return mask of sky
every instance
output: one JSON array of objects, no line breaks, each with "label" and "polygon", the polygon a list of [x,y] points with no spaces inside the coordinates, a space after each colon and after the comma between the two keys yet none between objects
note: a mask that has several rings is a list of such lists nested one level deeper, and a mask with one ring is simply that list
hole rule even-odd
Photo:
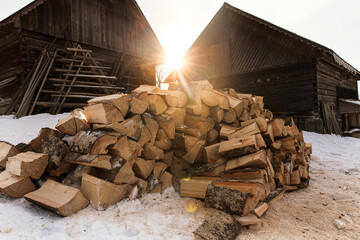
[{"label": "sky", "polygon": [[[304,0],[300,1],[278,0],[226,0],[229,4],[272,23],[325,46],[333,50],[346,61],[359,70],[360,70],[360,33],[358,25],[360,22],[360,0]],[[196,39],[222,5],[224,1],[218,0],[136,0],[153,29],[166,52],[173,58],[177,58],[181,57]],[[5,18],[32,0],[1,0],[0,19]]]}]

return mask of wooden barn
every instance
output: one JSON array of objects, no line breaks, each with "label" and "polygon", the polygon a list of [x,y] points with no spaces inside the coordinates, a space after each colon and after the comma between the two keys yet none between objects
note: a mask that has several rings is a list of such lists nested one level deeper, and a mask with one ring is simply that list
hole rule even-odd
[{"label": "wooden barn", "polygon": [[17,117],[38,112],[48,112],[55,113],[67,108],[79,107],[90,98],[113,92],[130,90],[142,83],[155,84],[155,66],[164,62],[164,52],[157,38],[135,0],[36,0],[0,22],[0,106],[3,113],[17,112]]},{"label": "wooden barn", "polygon": [[325,132],[339,133],[341,127],[346,128],[344,122],[347,115],[339,109],[339,98],[358,100],[357,82],[360,78],[360,72],[346,62],[332,50],[272,24],[236,8],[224,2],[224,4],[187,52],[184,58],[184,65],[182,72],[185,78],[189,80],[209,79],[215,87],[220,88],[231,87],[241,92],[264,96],[265,106],[270,109],[278,116],[293,116],[302,129],[320,132]]}]

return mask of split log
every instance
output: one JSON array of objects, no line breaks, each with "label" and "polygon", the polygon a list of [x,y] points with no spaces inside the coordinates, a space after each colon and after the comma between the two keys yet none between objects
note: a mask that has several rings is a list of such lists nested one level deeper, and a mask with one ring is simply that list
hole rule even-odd
[{"label": "split log", "polygon": [[283,198],[284,194],[287,189],[287,187],[282,187],[278,188],[272,191],[267,197],[264,202],[268,203],[270,205],[279,200]]},{"label": "split log", "polygon": [[59,119],[59,120],[55,128],[61,132],[70,135],[74,135],[80,131],[86,131],[90,129],[90,125],[87,121],[84,110],[80,109],[76,109],[72,111],[72,112],[69,116]]},{"label": "split log", "polygon": [[91,105],[84,107],[85,113],[86,118],[89,123],[108,124],[117,122],[125,120],[124,119],[124,118],[119,109],[118,109],[114,106],[112,104],[106,103],[100,103]]},{"label": "split log", "polygon": [[161,185],[161,193],[163,193],[167,188],[172,187],[172,178],[173,178],[172,174],[166,171],[162,174],[162,175],[160,179]]},{"label": "split log", "polygon": [[163,162],[168,165],[167,166],[167,167],[171,167],[173,160],[174,153],[173,151],[169,151],[171,152],[164,153],[164,157],[160,160]]},{"label": "split log", "polygon": [[297,185],[301,183],[301,179],[299,170],[297,169],[298,170],[293,170],[291,175],[290,182],[291,185]]},{"label": "split log", "polygon": [[99,131],[79,131],[74,137],[71,146],[71,151],[79,153],[87,153],[93,155],[107,154],[108,150],[107,151],[108,146],[113,144],[116,143],[118,134],[109,134],[105,132]]},{"label": "split log", "polygon": [[8,196],[16,198],[20,198],[24,196],[26,194],[35,190],[37,190],[35,186],[28,176],[17,176],[13,174],[6,170],[0,173],[0,188],[1,192],[2,192]]},{"label": "split log", "polygon": [[156,138],[159,127],[159,125],[157,121],[153,118],[151,114],[147,113],[146,113],[142,115],[143,123],[144,121],[145,125],[149,130],[151,134],[151,143],[155,143]]},{"label": "split log", "polygon": [[218,107],[213,107],[211,108],[210,109],[210,116],[217,122],[221,122],[223,119],[225,114],[224,110]]},{"label": "split log", "polygon": [[263,110],[264,117],[270,121],[273,120],[273,114],[270,110],[266,109]]},{"label": "split log", "polygon": [[284,174],[284,185],[285,185],[289,186],[291,181],[290,174],[291,173],[287,172]]},{"label": "split log", "polygon": [[153,169],[153,174],[156,179],[160,180],[161,177],[165,171],[168,166],[166,163],[162,162],[156,162]]},{"label": "split log", "polygon": [[198,176],[202,176],[215,177],[220,176],[225,170],[226,159],[218,159],[215,163],[207,164],[199,166],[192,170],[192,178],[195,179],[202,180],[197,178]]},{"label": "split log", "polygon": [[129,100],[127,95],[125,94],[114,94],[112,95],[108,95],[94,98],[88,101],[88,104],[91,105],[102,103],[107,103],[112,105],[118,109],[123,117],[124,117],[127,115],[129,108]]},{"label": "split log", "polygon": [[256,118],[261,117],[262,113],[262,109],[260,105],[256,103],[255,103],[251,105],[249,114],[251,117],[252,118]]},{"label": "split log", "polygon": [[306,152],[309,157],[312,153],[312,144],[310,143],[306,143]]},{"label": "split log", "polygon": [[237,117],[239,118],[241,115],[243,111],[244,107],[244,105],[243,100],[241,100],[236,97],[236,98],[229,96],[228,97],[231,109],[233,109],[235,112]]},{"label": "split log", "polygon": [[249,108],[244,108],[241,115],[238,119],[241,121],[247,121],[251,119],[250,112],[248,109]]},{"label": "split log", "polygon": [[161,160],[164,156],[163,150],[162,150],[150,143],[146,143],[143,147],[144,151],[143,149],[142,156],[143,156],[147,159],[154,160]]},{"label": "split log", "polygon": [[241,123],[241,127],[245,127],[255,122],[262,133],[267,131],[268,125],[268,124],[265,118],[263,117],[257,117],[257,118],[246,121]]},{"label": "split log", "polygon": [[266,132],[262,133],[263,138],[268,148],[269,148],[274,141],[274,137],[272,127],[271,125],[268,125]]},{"label": "split log", "polygon": [[229,124],[235,122],[237,120],[237,116],[235,111],[234,110],[230,108],[229,110],[225,110],[224,116],[223,119],[224,122]]},{"label": "split log", "polygon": [[109,170],[112,168],[110,160],[111,160],[111,156],[109,155],[84,155],[77,153],[70,152],[70,153],[66,155],[65,160],[66,161],[72,163],[77,164],[94,167],[101,168]]},{"label": "split log", "polygon": [[191,115],[195,115],[200,117],[205,118],[209,116],[210,116],[210,109],[207,105],[203,104],[188,104],[187,103],[186,108],[187,113]]},{"label": "split log", "polygon": [[255,215],[251,213],[248,214],[240,217],[241,216],[234,216],[238,222],[239,222],[241,226],[246,226],[260,223],[263,221],[260,219]]},{"label": "split log", "polygon": [[208,146],[204,147],[203,146],[202,155],[204,162],[210,163],[214,163],[215,162],[222,157],[220,155],[219,153],[220,143],[219,143]]},{"label": "split log", "polygon": [[152,136],[148,128],[144,125],[142,127],[141,134],[138,140],[138,143],[142,146],[146,143],[151,141],[152,140]]},{"label": "split log", "polygon": [[270,148],[272,152],[276,152],[281,149],[282,143],[280,140],[278,140],[274,141],[271,145]]},{"label": "split log", "polygon": [[247,167],[264,168],[267,166],[266,153],[263,149],[262,151],[248,155],[243,156],[235,159],[233,159],[227,162],[226,167],[226,171],[234,169],[241,167]]},{"label": "split log", "polygon": [[185,124],[188,126],[199,129],[201,133],[202,136],[206,136],[207,132],[214,127],[215,123],[215,122],[213,119],[209,118],[202,118],[194,116],[186,116],[185,120]]},{"label": "split log", "polygon": [[143,93],[134,93],[131,95],[129,95],[130,99],[129,100],[129,112],[131,112],[133,114],[142,114],[149,109],[149,103],[148,94],[145,92],[141,92]]},{"label": "split log", "polygon": [[219,135],[219,132],[218,131],[214,129],[210,129],[207,134],[207,137],[206,138],[209,143],[213,142],[218,139]]},{"label": "split log", "polygon": [[202,102],[209,106],[209,107],[213,107],[217,106],[225,110],[231,109],[230,108],[230,103],[228,98],[225,94],[221,94],[220,92],[213,90],[211,91],[202,91],[201,94],[201,98]]},{"label": "split log", "polygon": [[221,180],[217,180],[212,182],[212,184],[219,187],[231,189],[239,191],[245,193],[250,193],[254,195],[254,203],[255,205],[251,208],[253,209],[257,205],[259,200],[262,201],[267,197],[270,192],[268,190],[265,186],[266,185],[256,182],[248,182],[229,180],[230,181]]},{"label": "split log", "polygon": [[132,168],[132,164],[130,162],[126,162],[120,169],[118,173],[116,174],[113,182],[116,184],[120,185],[121,184],[133,184],[137,182],[138,180],[138,178],[136,177],[134,172]]},{"label": "split log", "polygon": [[128,119],[127,119],[119,124],[117,130],[117,131],[122,133],[135,140],[137,140],[140,138],[142,130],[143,123],[141,119],[140,115],[136,115]]},{"label": "split log", "polygon": [[147,92],[156,92],[160,90],[161,89],[157,86],[149,85],[140,85],[139,87],[132,91],[136,93]]},{"label": "split log", "polygon": [[241,138],[245,138],[249,136],[259,134],[260,132],[260,131],[256,123],[255,122],[245,127],[240,129],[233,133],[228,136],[228,139]]},{"label": "split log", "polygon": [[161,90],[156,92],[158,94],[164,95],[166,102],[170,107],[175,107],[180,108],[184,107],[187,102],[187,98],[186,94],[182,91],[166,90]]},{"label": "split log", "polygon": [[268,122],[268,124],[270,124],[272,126],[273,132],[275,138],[280,137],[284,137],[284,132],[285,124],[284,126],[285,121],[282,119],[280,119],[278,118]]},{"label": "split log", "polygon": [[166,111],[167,107],[166,103],[160,95],[149,95],[149,112],[154,115],[158,115],[163,113]]},{"label": "split log", "polygon": [[101,210],[106,208],[111,205],[116,203],[122,200],[126,195],[132,186],[127,184],[121,185],[114,184],[87,174],[83,174],[81,186],[81,191],[84,196],[97,210]]},{"label": "split log", "polygon": [[[49,136],[45,138],[39,148],[39,153],[43,153],[48,155],[48,163],[47,170],[49,171],[54,170],[52,171],[60,170],[60,172],[64,173],[68,170],[69,164],[63,162],[64,157],[68,154],[70,150],[67,144],[62,141],[62,140],[55,136],[49,135]],[[59,169],[62,165],[63,169]]]},{"label": "split log", "polygon": [[80,165],[76,165],[76,166],[75,170],[70,171],[63,180],[62,183],[68,186],[70,186],[74,187],[78,189],[81,189],[81,182],[83,173],[94,175],[96,174],[95,168],[90,167],[92,166]]},{"label": "split log", "polygon": [[143,149],[140,144],[127,138],[127,136],[122,136],[110,149],[110,151],[111,155],[120,157],[126,160],[127,161],[133,162],[136,158],[136,157],[140,156],[143,150]]},{"label": "split log", "polygon": [[29,145],[31,146],[25,150],[20,151],[22,152],[31,151],[38,152],[40,146],[42,142],[42,140],[50,135],[56,136],[60,138],[62,137],[62,134],[56,130],[48,128],[42,128],[39,132],[38,136],[34,139],[30,141]]},{"label": "split log", "polygon": [[283,186],[285,182],[284,176],[285,175],[280,172],[282,171],[277,171],[279,172],[275,172],[275,176],[274,177],[276,184],[277,187],[279,187]]},{"label": "split log", "polygon": [[238,96],[236,92],[233,88],[229,88],[227,89],[228,95],[229,95],[234,98],[238,99]]},{"label": "split log", "polygon": [[268,209],[268,204],[266,203],[261,203],[259,206],[254,209],[253,210],[252,212],[258,217],[260,218]]},{"label": "split log", "polygon": [[220,143],[219,152],[220,156],[229,159],[233,158],[238,157],[252,153],[257,152],[259,149],[257,145],[256,137],[254,135],[246,138],[235,138],[227,141],[223,141]]},{"label": "split log", "polygon": [[176,133],[184,134],[192,136],[197,138],[201,138],[202,136],[202,134],[200,130],[196,128],[191,127],[183,125],[177,125],[176,123],[175,128]]},{"label": "split log", "polygon": [[156,140],[154,145],[159,148],[163,150],[167,150],[171,149],[172,145],[172,143],[163,129],[159,129],[158,133],[157,134]]},{"label": "split log", "polygon": [[262,169],[241,169],[243,170],[231,171],[225,172],[221,174],[221,179],[226,180],[238,180],[252,182],[258,182],[264,184],[268,182],[268,174],[266,170]]},{"label": "split log", "polygon": [[181,179],[180,184],[181,192],[181,196],[184,197],[190,197],[194,198],[205,199],[206,191],[209,184],[211,184],[212,181],[193,180],[191,179]]},{"label": "split log", "polygon": [[261,134],[256,134],[255,136],[258,148],[261,149],[265,149],[267,145],[266,144],[264,140],[264,139]]},{"label": "split log", "polygon": [[18,154],[19,152],[16,147],[11,144],[4,142],[0,142],[0,166],[5,168],[8,158],[14,156]]},{"label": "split log", "polygon": [[241,230],[241,226],[237,221],[234,216],[228,214],[221,211],[214,211],[210,217],[205,220],[203,224],[198,227],[194,233],[199,236],[203,239],[210,240],[235,240],[238,235],[240,234]]},{"label": "split log", "polygon": [[88,174],[100,178],[109,182],[114,182],[115,177],[118,173],[119,172],[121,167],[126,163],[127,163],[125,160],[120,157],[113,156],[110,161],[111,165],[111,169],[109,170],[104,169],[100,168],[91,168],[96,172],[94,173],[86,173]]},{"label": "split log", "polygon": [[223,138],[228,139],[228,136],[233,133],[234,133],[239,130],[239,128],[225,125],[223,125],[220,130],[220,137]]},{"label": "split log", "polygon": [[41,188],[33,192],[31,192],[25,195],[25,199],[57,213],[63,216],[69,216],[81,210],[86,207],[90,202],[84,198],[82,193],[78,189],[61,184],[55,181],[48,179]]},{"label": "split log", "polygon": [[146,160],[139,158],[135,161],[135,162],[133,166],[133,170],[136,176],[145,180],[148,178],[153,170],[155,162],[155,160]]},{"label": "split log", "polygon": [[286,151],[291,151],[289,152],[296,154],[297,152],[297,148],[296,150],[294,139],[291,137],[287,137],[285,138],[280,139],[281,143],[282,142],[281,150],[282,149]]},{"label": "split log", "polygon": [[209,184],[206,191],[205,198],[205,207],[214,208],[225,212],[231,214],[240,215],[240,216],[248,214],[252,210],[253,210],[257,203],[255,199],[253,194],[249,193],[244,193],[236,190],[224,188]]},{"label": "split log", "polygon": [[170,116],[173,120],[174,118],[175,124],[183,125],[185,121],[186,114],[186,110],[183,108],[179,108],[169,107],[164,113],[164,114]]},{"label": "split log", "polygon": [[27,176],[37,180],[41,177],[45,170],[47,166],[48,162],[48,156],[47,154],[43,154],[31,152],[24,152],[26,153],[21,153],[11,157],[9,157],[6,166],[6,170],[15,175],[20,176]]},{"label": "split log", "polygon": [[200,151],[205,144],[205,141],[200,139],[195,143],[195,144],[183,157],[184,160],[191,164],[193,164],[198,157],[200,153]]},{"label": "split log", "polygon": [[159,128],[164,130],[169,139],[174,139],[175,135],[175,123],[174,119],[166,115],[162,114],[161,115],[155,116],[155,119],[158,123],[159,124]]},{"label": "split log", "polygon": [[187,152],[189,152],[199,139],[199,138],[183,134],[179,134],[177,132],[175,135],[174,144],[174,148],[177,149]]}]

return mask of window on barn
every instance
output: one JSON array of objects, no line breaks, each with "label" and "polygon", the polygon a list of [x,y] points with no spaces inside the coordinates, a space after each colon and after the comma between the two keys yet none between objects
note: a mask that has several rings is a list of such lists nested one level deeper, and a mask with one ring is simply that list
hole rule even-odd
[{"label": "window on barn", "polygon": [[341,87],[337,86],[336,88],[337,98],[350,99],[358,100],[358,92],[355,90]]}]

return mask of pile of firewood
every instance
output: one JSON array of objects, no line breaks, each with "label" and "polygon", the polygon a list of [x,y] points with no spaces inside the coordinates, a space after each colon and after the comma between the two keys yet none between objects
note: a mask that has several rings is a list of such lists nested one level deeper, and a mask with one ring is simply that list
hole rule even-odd
[{"label": "pile of firewood", "polygon": [[[97,209],[102,209],[125,198],[134,199],[148,193],[161,193],[168,187],[172,186],[184,196],[205,199],[205,205],[232,214],[243,216],[253,211],[259,218],[267,207],[266,203],[280,195],[288,188],[282,187],[292,185],[291,189],[307,187],[308,183],[308,157],[311,152],[311,144],[305,144],[303,137],[292,119],[273,119],[272,112],[264,108],[263,97],[236,93],[233,89],[215,90],[209,82],[205,80],[188,83],[184,86],[177,83],[171,83],[168,90],[161,90],[155,86],[142,85],[130,94],[117,94],[91,99],[85,109],[75,109],[69,116],[59,120],[55,130],[49,129],[42,129],[37,137],[28,144],[13,145],[4,142],[0,143],[0,165],[6,169],[0,174],[0,190],[11,197],[22,197],[65,216],[70,215],[87,206],[89,202]],[[200,228],[195,232],[206,239],[205,230]]]}]

